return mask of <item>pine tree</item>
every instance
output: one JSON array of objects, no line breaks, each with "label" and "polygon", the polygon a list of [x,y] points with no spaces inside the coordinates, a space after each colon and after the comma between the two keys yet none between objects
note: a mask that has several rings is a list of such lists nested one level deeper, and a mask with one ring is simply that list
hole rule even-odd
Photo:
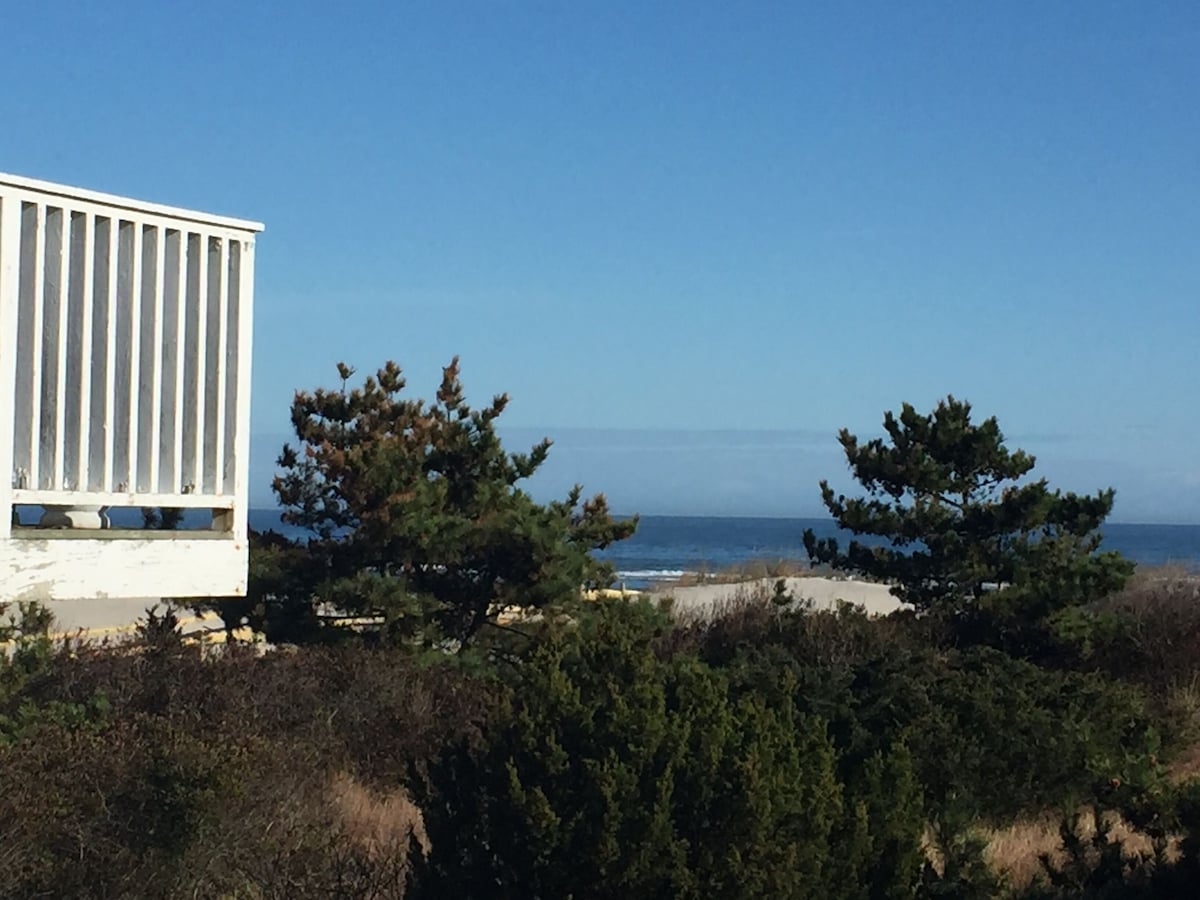
[{"label": "pine tree", "polygon": [[985,618],[998,628],[1004,623],[1041,621],[1056,611],[1099,598],[1121,587],[1133,566],[1116,552],[1098,552],[1101,540],[1098,528],[1113,508],[1114,492],[1108,488],[1088,497],[1049,489],[1046,479],[1027,480],[1036,459],[1020,450],[1009,450],[995,417],[974,425],[969,404],[949,396],[927,416],[905,403],[898,417],[888,411],[883,421],[886,437],[862,443],[845,428],[838,435],[852,473],[868,496],[848,499],[821,481],[823,501],[841,529],[885,540],[881,546],[852,540],[843,552],[835,538],[818,540],[810,528],[803,539],[812,561],[890,583],[895,596],[922,611],[954,619]]},{"label": "pine tree", "polygon": [[406,383],[397,364],[389,362],[359,387],[348,388],[354,370],[339,363],[340,388],[296,393],[291,413],[298,446],[285,446],[278,461],[281,471],[273,485],[288,524],[304,527],[312,537],[293,542],[272,534],[258,542],[251,567],[251,596],[238,610],[257,609],[279,636],[294,639],[318,631],[318,611],[322,608],[355,615],[384,616],[384,633],[406,639],[466,644],[505,607],[541,608],[579,596],[580,588],[611,584],[611,568],[590,553],[632,534],[637,520],[615,521],[602,494],[585,500],[577,485],[565,500],[539,504],[518,486],[546,460],[551,444],[547,439],[525,453],[506,453],[494,427],[509,400],[501,394],[480,410],[466,404],[456,357],[445,369],[434,403],[401,397]]}]

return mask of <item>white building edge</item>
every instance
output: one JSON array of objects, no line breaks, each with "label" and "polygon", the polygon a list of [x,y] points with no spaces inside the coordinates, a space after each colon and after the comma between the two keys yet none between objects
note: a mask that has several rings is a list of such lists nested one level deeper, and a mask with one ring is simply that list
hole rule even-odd
[{"label": "white building edge", "polygon": [[[120,600],[124,598],[230,596],[245,594],[247,571],[247,493],[254,246],[259,223],[159,205],[0,173],[0,474],[0,532],[0,601]],[[211,511],[211,526],[200,530],[152,531],[107,527],[106,509],[154,507]]]}]

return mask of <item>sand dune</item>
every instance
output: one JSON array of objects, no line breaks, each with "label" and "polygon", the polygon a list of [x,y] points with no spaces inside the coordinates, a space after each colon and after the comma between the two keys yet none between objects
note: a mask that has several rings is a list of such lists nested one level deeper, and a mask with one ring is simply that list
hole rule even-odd
[{"label": "sand dune", "polygon": [[[833,609],[839,600],[861,606],[869,613],[883,615],[899,609],[902,605],[890,592],[888,586],[880,584],[815,576],[786,577],[787,589],[796,597],[811,601],[816,609]],[[771,593],[778,579],[768,578],[745,582],[657,588],[652,592],[652,596],[672,596],[679,611],[701,612],[708,608],[761,590]]]}]

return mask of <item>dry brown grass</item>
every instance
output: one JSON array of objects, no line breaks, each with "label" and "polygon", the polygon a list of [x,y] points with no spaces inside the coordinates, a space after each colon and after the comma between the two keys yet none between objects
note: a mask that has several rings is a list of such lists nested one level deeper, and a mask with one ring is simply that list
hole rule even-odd
[{"label": "dry brown grass", "polygon": [[1177,563],[1169,563],[1155,566],[1139,566],[1123,590],[1109,600],[1117,608],[1125,608],[1143,614],[1173,615],[1190,623],[1196,619],[1200,601],[1200,567],[1193,564]]},{"label": "dry brown grass", "polygon": [[739,583],[727,594],[708,603],[688,604],[672,604],[671,613],[679,627],[696,626],[721,622],[745,629],[764,626],[781,611],[774,601],[775,591],[772,583],[759,581],[748,583]]},{"label": "dry brown grass", "polygon": [[1148,583],[1153,584],[1165,581],[1171,582],[1188,581],[1200,581],[1200,565],[1186,561],[1170,561],[1165,563],[1149,565],[1139,565],[1130,580],[1130,585],[1136,586],[1141,583]]},{"label": "dry brown grass", "polygon": [[1167,766],[1167,772],[1170,779],[1176,783],[1184,783],[1200,776],[1200,743],[1196,743],[1180,751]]},{"label": "dry brown grass", "polygon": [[1103,606],[1140,612],[1185,608],[1200,600],[1200,567],[1187,563],[1174,562],[1163,564],[1137,567],[1124,588],[1103,602]]},{"label": "dry brown grass", "polygon": [[398,788],[386,793],[371,790],[343,772],[335,777],[330,787],[329,800],[337,823],[352,843],[370,859],[376,859],[407,855],[411,840],[415,839],[422,852],[428,853],[430,846],[421,811],[410,799],[404,790]]},{"label": "dry brown grass", "polygon": [[[1061,864],[1064,860],[1060,834],[1061,818],[1047,814],[1042,817],[1023,819],[1005,827],[981,828],[979,833],[986,841],[985,858],[991,868],[1013,888],[1020,889],[1028,886],[1044,871],[1040,859],[1044,855],[1054,864]],[[1152,854],[1151,838],[1136,830],[1115,813],[1107,813],[1104,820],[1109,826],[1109,839],[1121,842],[1124,854],[1128,858]],[[1091,808],[1083,808],[1079,820],[1079,834],[1086,840],[1096,832]],[[1174,859],[1178,851],[1174,845],[1168,849],[1168,858]]]},{"label": "dry brown grass", "polygon": [[1140,684],[1179,719],[1182,726],[1194,725],[1190,734],[1185,730],[1184,739],[1200,738],[1200,572],[1193,566],[1174,564],[1170,565],[1138,567],[1124,589],[1094,604],[1096,611],[1116,618],[1119,628],[1096,646],[1091,662],[1111,676]]}]

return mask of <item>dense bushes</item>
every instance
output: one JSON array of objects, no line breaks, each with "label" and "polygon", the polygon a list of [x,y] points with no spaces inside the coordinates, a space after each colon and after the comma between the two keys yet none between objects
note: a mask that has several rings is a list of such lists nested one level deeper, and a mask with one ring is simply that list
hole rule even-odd
[{"label": "dense bushes", "polygon": [[251,735],[207,734],[158,717],[135,715],[97,733],[50,726],[0,754],[7,784],[0,805],[4,896],[116,897],[217,895],[251,886],[266,888],[292,880],[314,887],[316,870],[338,852],[351,853],[348,843],[330,839],[334,824],[322,808],[323,772],[312,755],[287,752],[296,749]]},{"label": "dense bushes", "polygon": [[236,648],[206,660],[169,631],[159,630],[150,642],[118,649],[65,648],[53,653],[38,637],[23,639],[16,655],[1,667],[0,715],[23,723],[0,748],[5,791],[0,792],[0,896],[143,897],[402,897],[408,873],[407,848],[419,816],[395,817],[381,826],[389,850],[381,853],[380,826],[367,835],[361,820],[373,811],[346,808],[346,784],[381,809],[397,809],[405,775],[423,766],[440,746],[455,739],[472,740],[486,716],[485,693],[478,680],[445,663],[432,668],[394,651],[314,648],[262,657]]},{"label": "dense bushes", "polygon": [[[418,851],[419,891],[428,896],[576,896],[913,897],[924,875],[919,842],[925,820],[911,756],[901,743],[869,758],[855,780],[843,779],[824,722],[797,711],[786,672],[776,692],[759,696],[735,689],[726,675],[687,652],[664,652],[670,621],[650,606],[614,603],[565,625],[549,625],[529,654],[481,679],[461,655],[424,662],[399,651],[350,646],[258,654],[236,648],[206,659],[165,627],[150,628],[142,644],[123,648],[69,648],[26,661],[0,697],[0,711],[70,709],[77,712],[30,723],[0,748],[0,769],[9,787],[0,798],[0,860],[7,874],[0,896],[401,896],[409,877],[409,846],[431,848],[427,861]],[[389,827],[376,811],[351,816],[344,803],[348,780],[358,796],[402,797],[406,784],[418,788],[426,825],[416,812]]]},{"label": "dense bushes", "polygon": [[765,694],[732,691],[724,675],[690,655],[657,656],[653,640],[670,623],[647,604],[606,603],[576,627],[554,632],[520,669],[502,721],[480,749],[455,748],[434,768],[424,799],[433,850],[423,879],[430,896],[487,897],[695,897],[828,898],[913,896],[921,874],[920,836],[925,822],[909,756],[902,747],[873,756],[853,790],[837,777],[834,748],[819,717],[799,714],[788,690]]},{"label": "dense bushes", "polygon": [[[259,653],[235,646],[207,659],[181,641],[168,620],[150,622],[141,644],[123,649],[53,648],[41,638],[24,638],[0,668],[0,861],[7,875],[0,896],[70,896],[431,897],[1000,897],[973,830],[981,824],[1088,803],[1171,845],[1173,854],[1138,863],[1119,845],[1070,844],[1077,852],[1049,865],[1039,898],[1168,896],[1196,866],[1200,803],[1163,781],[1156,733],[1167,711],[1146,692],[1156,683],[1142,661],[1114,679],[1110,645],[1097,639],[1078,671],[1036,665],[987,648],[948,648],[922,617],[783,609],[767,598],[681,625],[649,605],[619,601],[590,605],[569,619],[531,620],[506,633],[512,644],[479,644],[473,653],[416,655],[409,649],[352,642]],[[1140,599],[1141,635],[1159,635],[1161,604],[1178,632],[1180,608]],[[1167,649],[1172,682],[1196,675],[1176,649]],[[1129,597],[1093,614],[1123,617]]]},{"label": "dense bushes", "polygon": [[[309,530],[309,540],[256,536],[247,598],[214,601],[230,629],[248,623],[273,642],[302,641],[262,654],[234,646],[208,658],[184,643],[171,616],[149,616],[137,643],[118,648],[52,647],[43,613],[24,608],[22,627],[0,631],[0,777],[0,897],[491,898],[812,898],[816,900],[1048,900],[1190,896],[1200,872],[1200,789],[1163,778],[1170,753],[1200,741],[1200,596],[1194,579],[1134,583],[1115,597],[1132,564],[1099,550],[1097,528],[1112,508],[1112,491],[1077,497],[1025,479],[1034,459],[1006,448],[994,418],[972,425],[969,406],[949,397],[928,417],[908,407],[884,420],[889,442],[840,435],[847,460],[868,496],[849,500],[822,484],[823,499],[842,527],[887,539],[876,547],[804,538],[813,559],[887,580],[916,609],[877,619],[851,608],[819,613],[793,604],[785,590],[683,624],[645,601],[584,602],[580,588],[606,584],[611,570],[589,552],[631,534],[636,522],[613,520],[601,495],[539,504],[519,487],[546,459],[549,441],[518,455],[503,450],[494,427],[508,400],[468,407],[454,360],[432,402],[403,399],[404,378],[391,362],[351,390],[345,365],[340,388],[297,394],[292,410],[297,446],[284,448],[274,487],[288,523]],[[980,827],[1084,806],[1100,827],[1087,838],[1068,821],[1059,858],[1045,858],[1041,884],[1004,887],[989,866]],[[1139,858],[1106,830],[1115,814],[1153,849]],[[331,627],[343,615],[355,616],[354,628]]]},{"label": "dense bushes", "polygon": [[1043,667],[1080,672],[1136,686],[1145,697],[1170,751],[1189,750],[1200,741],[1200,572],[1176,565],[1140,568],[1124,590],[1096,602],[1058,615],[1036,659]]},{"label": "dense bushes", "polygon": [[1096,786],[1113,781],[1140,783],[1155,777],[1147,761],[1161,749],[1155,723],[1139,690],[1089,674],[1049,670],[984,647],[958,651],[929,645],[925,622],[905,614],[875,619],[850,606],[835,612],[779,612],[762,599],[713,621],[694,624],[675,640],[726,671],[735,689],[754,694],[776,690],[781,670],[789,672],[796,709],[825,719],[847,779],[871,758],[899,741],[910,747],[929,811],[1000,820],[1025,812],[1070,805],[1093,795]]},{"label": "dense bushes", "polygon": [[1108,674],[1161,690],[1190,683],[1200,670],[1200,572],[1177,566],[1163,566],[1139,571],[1124,590],[1096,604],[1093,613],[1094,627],[1083,660]]}]

